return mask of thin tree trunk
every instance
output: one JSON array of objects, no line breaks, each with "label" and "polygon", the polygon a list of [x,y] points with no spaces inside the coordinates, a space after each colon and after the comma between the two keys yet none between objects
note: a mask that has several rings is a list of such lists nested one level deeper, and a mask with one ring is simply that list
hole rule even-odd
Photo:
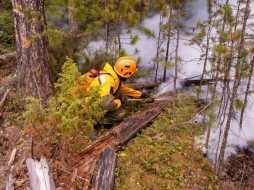
[{"label": "thin tree trunk", "polygon": [[176,84],[177,86],[178,70],[178,62],[179,56],[178,58],[179,44],[179,38],[180,28],[177,29],[176,44],[175,59],[175,71],[174,82],[173,87],[174,85],[174,94],[173,109],[173,115],[175,114],[175,110],[176,106],[175,100],[177,93],[177,89]]},{"label": "thin tree trunk", "polygon": [[[218,82],[218,78],[221,71],[220,70],[222,61],[222,57],[220,53],[219,52],[219,57],[217,62],[215,72],[216,72],[214,80],[214,85],[212,91],[212,102],[214,102],[214,101],[216,97],[216,93]],[[208,125],[207,130],[206,142],[205,147],[207,151],[208,149],[209,141],[210,137],[211,129]],[[226,31],[225,30],[226,16],[224,13],[222,27],[222,32]],[[222,44],[222,36],[220,36],[219,43],[221,46]],[[213,108],[214,107],[214,103],[212,103],[211,107]],[[228,0],[227,0],[226,5],[228,4]]]},{"label": "thin tree trunk", "polygon": [[118,47],[118,55],[120,58],[121,54],[122,46],[121,41],[121,37],[120,39],[121,35],[121,26],[122,26],[120,21],[119,19],[117,26],[118,27],[117,32]]},{"label": "thin tree trunk", "polygon": [[[106,18],[105,24],[105,28],[106,32],[105,37],[106,38],[105,41],[105,47],[107,54],[109,50],[109,24],[107,20],[109,18]],[[106,9],[108,5],[108,0],[105,0],[104,5],[104,9]]]},{"label": "thin tree trunk", "polygon": [[[170,7],[169,18],[168,25],[169,23],[168,28],[167,41],[166,48],[166,52],[165,63],[167,63],[169,59],[169,48],[171,40],[171,34],[173,14],[173,2],[174,1],[170,0]],[[164,70],[163,78],[163,82],[167,81],[166,80],[166,75],[167,67],[165,67]]]},{"label": "thin tree trunk", "polygon": [[241,65],[240,58],[244,43],[244,39],[245,35],[247,21],[249,16],[249,8],[250,0],[247,0],[245,10],[243,23],[242,28],[241,38],[239,47],[238,52],[238,58],[235,70],[235,77],[233,86],[233,90],[232,97],[231,97],[229,110],[228,117],[226,124],[226,126],[224,132],[224,136],[222,141],[222,145],[220,151],[218,162],[217,174],[221,174],[220,173],[223,167],[224,158],[228,135],[230,127],[231,121],[233,117],[234,104],[235,100],[237,97],[237,92],[241,76],[239,76]]},{"label": "thin tree trunk", "polygon": [[16,41],[17,51],[17,58],[18,64],[16,73],[17,77],[18,89],[22,95],[27,96],[31,96],[45,100],[51,95],[52,91],[51,87],[52,85],[50,79],[50,70],[48,50],[48,41],[46,35],[44,34],[46,30],[46,22],[44,12],[44,1],[42,0],[32,1],[34,0],[12,0]]},{"label": "thin tree trunk", "polygon": [[204,76],[206,72],[206,69],[208,60],[208,56],[210,45],[211,32],[212,28],[212,4],[211,0],[209,0],[207,1],[208,13],[208,29],[206,41],[205,59],[204,61],[203,70],[201,76],[200,88],[201,88],[203,79],[204,79]]},{"label": "thin tree trunk", "polygon": [[159,55],[161,43],[160,42],[161,38],[160,40],[161,36],[161,26],[163,23],[163,17],[161,12],[160,17],[159,30],[159,34],[157,42],[157,46],[156,57],[155,72],[155,82],[157,82],[158,72],[159,65],[160,59],[160,53]]},{"label": "thin tree trunk", "polygon": [[249,91],[252,79],[254,64],[254,56],[251,61],[250,69],[248,74],[249,76],[246,89],[245,94],[244,100],[243,107],[241,111],[240,118],[240,129],[242,129],[243,120],[243,116],[247,105],[247,100],[249,93]]},{"label": "thin tree trunk", "polygon": [[68,0],[68,24],[69,30],[70,32],[74,32],[78,30],[78,25],[74,18],[73,13],[75,8],[75,4],[74,0]]},{"label": "thin tree trunk", "polygon": [[[235,39],[233,38],[231,42],[230,51],[230,55],[228,59],[227,58],[226,68],[225,66],[226,71],[224,77],[224,81],[222,94],[221,101],[222,102],[219,110],[219,114],[217,114],[221,117],[223,114],[225,118],[225,111],[227,110],[228,102],[229,98],[230,100],[230,89],[229,84],[230,80],[230,73],[232,65],[233,59],[233,54],[235,47]],[[239,14],[241,2],[239,1],[238,3],[236,16],[235,19],[235,25],[234,29],[231,22],[229,32],[235,33],[236,32],[239,21]],[[229,1],[227,0],[226,5],[227,7],[228,5]]]}]

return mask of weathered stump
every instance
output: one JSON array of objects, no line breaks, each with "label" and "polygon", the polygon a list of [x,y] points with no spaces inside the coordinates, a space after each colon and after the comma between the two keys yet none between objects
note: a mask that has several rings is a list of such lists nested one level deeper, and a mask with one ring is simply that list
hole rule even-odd
[{"label": "weathered stump", "polygon": [[46,158],[41,158],[40,161],[34,160],[30,158],[29,157],[26,161],[28,172],[29,173],[30,187],[31,190],[54,190],[56,189],[53,177],[53,175],[47,163]]},{"label": "weathered stump", "polygon": [[113,190],[114,186],[114,173],[116,165],[117,159],[117,155],[111,148],[107,147],[103,152],[102,156],[99,162],[92,181],[91,190]]}]

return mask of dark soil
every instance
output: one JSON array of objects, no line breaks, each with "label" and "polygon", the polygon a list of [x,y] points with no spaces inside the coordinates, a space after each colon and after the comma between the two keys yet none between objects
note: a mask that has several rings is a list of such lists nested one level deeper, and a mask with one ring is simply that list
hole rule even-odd
[{"label": "dark soil", "polygon": [[229,183],[235,183],[239,189],[246,190],[253,190],[254,188],[254,146],[253,144],[245,147],[241,149],[239,147],[236,154],[232,155],[226,160],[225,165],[225,172],[224,174],[226,178],[230,181],[232,181]]}]

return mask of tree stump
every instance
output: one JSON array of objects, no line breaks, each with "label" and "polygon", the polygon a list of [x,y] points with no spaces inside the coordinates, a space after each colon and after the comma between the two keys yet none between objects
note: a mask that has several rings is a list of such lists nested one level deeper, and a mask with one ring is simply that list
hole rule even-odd
[{"label": "tree stump", "polygon": [[30,187],[31,190],[56,190],[55,184],[54,182],[52,173],[47,163],[46,158],[41,158],[40,161],[34,160],[30,158],[29,157],[26,161],[28,172],[29,173]]},{"label": "tree stump", "polygon": [[113,190],[114,186],[114,173],[116,165],[117,159],[117,155],[110,147],[106,147],[103,152],[102,156],[98,164],[97,169],[95,172],[95,174],[92,181],[91,190]]}]

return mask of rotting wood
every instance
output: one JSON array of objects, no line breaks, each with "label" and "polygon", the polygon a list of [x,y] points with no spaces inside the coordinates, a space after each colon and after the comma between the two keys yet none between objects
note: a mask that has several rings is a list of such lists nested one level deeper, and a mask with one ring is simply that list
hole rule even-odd
[{"label": "rotting wood", "polygon": [[91,190],[113,190],[114,186],[114,173],[116,165],[117,159],[117,155],[110,147],[106,147],[103,152],[100,160],[98,164],[97,169],[95,172],[95,174],[92,181]]},{"label": "rotting wood", "polygon": [[27,159],[26,162],[29,175],[30,187],[31,190],[56,190],[55,184],[53,179],[53,175],[51,171],[45,158],[41,157],[40,161],[34,160],[30,158]]},{"label": "rotting wood", "polygon": [[148,89],[152,89],[157,87],[162,83],[158,82],[148,82],[144,83],[139,83],[131,84],[127,84],[128,87],[138,90],[141,89],[145,89],[143,88]]},{"label": "rotting wood", "polygon": [[77,174],[82,177],[86,179],[82,190],[87,190],[90,184],[91,176],[100,157],[105,148],[108,147],[117,152],[121,146],[124,145],[131,139],[139,132],[143,129],[150,123],[156,119],[161,113],[167,104],[162,102],[158,103],[158,102],[153,104],[149,107],[128,117],[121,123],[115,126],[111,129],[104,135],[100,137],[76,156],[74,158],[72,162],[73,168],[77,168],[78,170]]},{"label": "rotting wood", "polygon": [[2,108],[6,99],[7,96],[10,90],[8,89],[7,89],[4,94],[0,102],[0,118],[3,112],[3,109]]},{"label": "rotting wood", "polygon": [[8,167],[9,169],[12,164],[15,158],[17,150],[18,149],[14,148],[11,154],[11,156],[8,163]]}]

